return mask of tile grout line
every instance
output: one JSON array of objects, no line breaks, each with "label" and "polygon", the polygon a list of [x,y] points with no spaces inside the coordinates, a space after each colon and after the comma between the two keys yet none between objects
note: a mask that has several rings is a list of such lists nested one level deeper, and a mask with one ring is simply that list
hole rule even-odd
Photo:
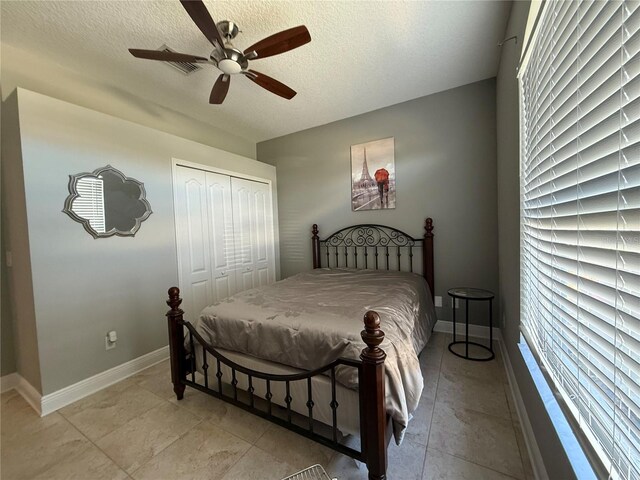
[{"label": "tile grout line", "polygon": [[519,478],[507,473],[497,470],[494,468],[486,466],[470,460],[454,453],[444,451],[436,447],[430,447],[431,449],[436,451],[444,455],[448,455],[455,458],[482,468],[494,472],[511,479],[516,480],[525,480],[525,477]]},{"label": "tile grout line", "polygon": [[[510,385],[504,384],[502,389],[509,411],[511,422],[511,426],[514,432],[514,435],[516,439],[516,443],[520,457],[521,464],[523,472],[523,478],[527,478],[524,457],[520,441],[518,441],[518,430],[517,432],[515,421],[513,417],[512,405],[514,400],[508,398],[508,395],[512,395]],[[522,436],[522,430],[519,424],[518,426]],[[506,391],[508,386],[509,392]]]},{"label": "tile grout line", "polygon": [[[514,430],[514,433],[516,437],[516,443],[519,452],[525,480],[528,478],[527,472],[527,468],[525,468],[525,462],[523,453],[523,449],[519,440],[518,442],[518,434],[515,423],[512,418],[512,426]],[[531,460],[529,460],[530,466],[529,470],[533,470],[533,465],[531,464]],[[520,431],[520,435],[523,436],[522,428],[519,426]],[[527,445],[524,445],[525,450]],[[523,440],[524,442],[524,437]]]},{"label": "tile grout line", "polygon": [[[63,412],[66,408],[90,398],[94,395],[105,392],[107,390],[123,382],[128,381],[133,379],[133,377],[128,377],[118,382],[113,384],[86,397],[80,399],[64,407],[57,410],[57,412],[64,416],[70,423],[71,421]],[[134,387],[138,387],[146,392],[151,394],[159,399],[163,400],[165,402],[170,403],[168,400],[160,396],[156,393],[134,382],[133,384],[128,386],[121,391],[115,391],[113,394],[114,397],[122,395],[126,391]],[[140,413],[141,415],[154,408],[154,406]],[[101,438],[107,435],[103,435]]]},{"label": "tile grout line", "polygon": [[[513,424],[513,417],[510,410],[509,406],[509,402],[505,395],[506,404],[509,411],[509,419],[490,413],[478,410],[468,407],[462,407],[466,410],[476,413],[503,420],[510,420]],[[455,377],[462,377],[464,380],[481,381],[481,380],[475,377],[461,373],[449,372]],[[505,386],[509,386],[509,384],[502,381],[496,382],[488,382],[494,384],[492,386],[496,387],[498,383],[504,395],[505,393]],[[443,352],[443,359],[445,354],[447,352]],[[455,409],[452,405],[450,408]],[[440,368],[440,373],[442,373]],[[502,368],[499,369],[502,371]],[[435,405],[435,399],[434,402]]]},{"label": "tile grout line", "polygon": [[429,447],[429,443],[432,431],[433,416],[434,416],[436,402],[440,376],[442,367],[442,363],[444,355],[444,351],[446,348],[446,335],[443,340],[442,352],[440,356],[440,359],[438,371],[438,378],[436,381],[436,385],[429,423],[429,433],[427,439],[425,450],[425,455],[421,472],[421,479],[424,478],[426,468],[427,454]]},{"label": "tile grout line", "polygon": [[219,477],[221,480],[225,479],[224,478],[234,466],[236,466],[248,453],[251,449],[255,447],[255,445],[251,444],[250,443],[250,447],[239,457],[237,461],[230,465]]},{"label": "tile grout line", "polygon": [[[505,383],[503,389],[506,396],[512,422],[521,459],[525,479],[529,479],[528,471],[533,472],[533,464],[527,450],[526,443],[523,446],[518,440],[518,429],[524,442],[524,433],[516,411],[512,410],[512,404],[515,408],[515,399],[510,383]],[[525,466],[525,457],[528,458],[529,470]]]},{"label": "tile grout line", "polygon": [[61,418],[66,422],[83,437],[100,452],[104,455],[115,465],[122,471],[126,474],[128,478],[132,479],[129,473],[116,462],[110,455],[97,445],[94,441],[89,438],[75,425],[66,417],[61,413],[60,414]]},{"label": "tile grout line", "polygon": [[[130,477],[133,478],[132,475],[136,473],[139,470],[146,465],[163,452],[178,441],[183,438],[189,433],[191,429],[190,429],[178,437],[156,453],[150,458],[133,471],[131,472]],[[207,419],[202,419],[191,428],[194,429],[202,423]]]},{"label": "tile grout line", "polygon": [[[252,446],[256,446],[258,442],[267,432],[274,424],[270,423],[271,424],[268,424],[266,429],[264,430],[262,434],[258,436],[252,444]],[[255,447],[258,448],[260,447]]]},{"label": "tile grout line", "polygon": [[[116,430],[127,424],[132,420],[141,416],[161,405],[162,404],[158,404],[140,412],[137,416],[128,420],[122,425],[118,426],[112,430],[96,439],[97,442],[110,434]],[[151,391],[142,387],[136,383],[130,386],[119,392],[114,392],[114,397],[119,396],[127,390],[135,386],[136,386],[149,393],[166,403],[172,404],[169,400],[163,398]],[[77,430],[84,436],[86,436],[73,422],[70,418],[66,416],[62,410],[65,410],[63,408],[56,411]],[[79,402],[85,399],[79,399],[78,402]],[[116,383],[111,386],[116,385],[121,382]],[[129,378],[122,380],[124,382]],[[74,405],[73,404],[67,405],[69,406]],[[90,398],[89,396],[84,398]],[[91,440],[87,436],[87,439]]]},{"label": "tile grout line", "polygon": [[[492,413],[489,413],[472,408],[468,407],[461,407],[458,409],[462,409],[471,412],[489,417],[492,419],[496,419],[504,421],[510,424],[513,424],[513,421],[511,417],[507,418],[496,415]],[[447,407],[455,411],[457,407],[446,404]],[[434,410],[435,408],[435,399],[434,401]],[[446,402],[441,402],[444,403]]]}]

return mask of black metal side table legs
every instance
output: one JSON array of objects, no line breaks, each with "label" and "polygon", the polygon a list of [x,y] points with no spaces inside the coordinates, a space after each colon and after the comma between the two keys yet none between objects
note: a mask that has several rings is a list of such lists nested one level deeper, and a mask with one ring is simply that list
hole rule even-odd
[{"label": "black metal side table legs", "polygon": [[[453,341],[448,346],[449,351],[456,356],[469,360],[478,361],[489,361],[495,358],[495,354],[493,350],[493,324],[492,320],[493,314],[492,302],[494,297],[493,293],[485,290],[470,288],[455,288],[448,291],[449,296],[453,299],[454,303],[453,314]],[[475,342],[469,340],[469,300],[487,301],[489,305],[489,344],[488,346]],[[465,301],[465,327],[464,340],[457,341],[456,322],[456,313],[455,302],[458,298]],[[470,344],[487,351],[490,355],[487,357],[482,357],[470,356],[469,349]],[[464,355],[454,351],[453,346],[460,344],[465,344],[465,351]]]}]

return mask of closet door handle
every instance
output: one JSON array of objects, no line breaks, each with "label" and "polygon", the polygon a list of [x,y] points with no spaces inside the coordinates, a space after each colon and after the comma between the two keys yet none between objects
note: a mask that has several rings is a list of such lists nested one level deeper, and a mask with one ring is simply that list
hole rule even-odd
[{"label": "closet door handle", "polygon": [[224,271],[222,271],[221,274],[221,276],[224,276],[222,277],[226,276],[226,272]]}]

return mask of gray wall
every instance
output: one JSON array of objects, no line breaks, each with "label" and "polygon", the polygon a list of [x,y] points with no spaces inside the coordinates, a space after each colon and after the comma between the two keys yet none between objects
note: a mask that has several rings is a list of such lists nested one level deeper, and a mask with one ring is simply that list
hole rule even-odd
[{"label": "gray wall", "polygon": [[525,404],[549,478],[570,480],[575,477],[553,428],[544,406],[518,348],[520,317],[519,289],[520,287],[519,216],[519,109],[517,71],[530,2],[514,2],[505,38],[518,34],[518,45],[511,41],[503,47],[497,81],[498,186],[499,250],[500,297],[503,327],[503,335],[520,392]]},{"label": "gray wall", "polygon": [[[2,202],[2,227],[4,242],[3,248],[12,251],[13,266],[3,272],[8,275],[7,282],[3,281],[2,340],[3,346],[8,343],[13,343],[15,350],[15,367],[26,380],[37,389],[41,390],[41,375],[37,339],[37,329],[35,321],[34,301],[26,210],[24,191],[24,183],[18,114],[18,103],[17,94],[15,93],[2,103]],[[11,306],[5,311],[4,303]],[[7,313],[11,315],[10,320],[6,318]],[[9,369],[2,374],[11,373]],[[8,302],[4,295],[9,295]],[[3,258],[6,250],[2,251]]]},{"label": "gray wall", "polygon": [[[0,377],[16,371],[16,365],[14,347],[14,340],[12,320],[13,316],[8,286],[8,269],[4,257],[0,258],[0,325]],[[6,252],[5,228],[0,233],[0,252]],[[0,216],[4,217],[6,214],[3,207]],[[4,208],[5,200],[2,200],[2,205]],[[3,197],[5,192],[2,192]]]},{"label": "gray wall", "polygon": [[[471,285],[498,290],[497,257],[495,80],[489,79],[257,144],[257,159],[277,166],[282,268],[283,278],[311,268],[310,227],[317,222],[323,237],[342,227],[357,223],[379,223],[394,226],[414,236],[422,236],[425,217],[433,216],[435,228],[435,295],[446,296],[447,289],[460,285]],[[352,212],[350,202],[350,145],[395,136],[395,158],[397,177],[397,209],[384,211]],[[440,319],[449,320],[452,310],[448,307],[437,313]],[[486,322],[486,307],[474,321]]]},{"label": "gray wall", "polygon": [[[13,317],[11,303],[8,286],[8,268],[4,256],[6,241],[6,229],[0,227],[0,376],[7,375],[16,371],[16,366],[14,346],[14,338],[12,321]],[[5,207],[6,201],[5,199],[6,195],[4,189],[0,188],[0,220],[6,216]],[[3,171],[0,168],[0,181]],[[2,111],[0,106],[0,123]],[[3,140],[0,133],[0,143]]]},{"label": "gray wall", "polygon": [[[32,271],[35,312],[43,394],[50,393],[164,346],[167,342],[165,295],[167,288],[178,282],[173,210],[171,163],[174,158],[213,166],[272,180],[275,200],[275,170],[272,166],[22,89],[18,89],[20,133]],[[153,213],[142,225],[135,237],[94,239],[85,230],[61,211],[66,197],[69,174],[91,170],[109,164],[144,183]],[[118,348],[105,351],[104,336],[111,329],[118,330]]]}]

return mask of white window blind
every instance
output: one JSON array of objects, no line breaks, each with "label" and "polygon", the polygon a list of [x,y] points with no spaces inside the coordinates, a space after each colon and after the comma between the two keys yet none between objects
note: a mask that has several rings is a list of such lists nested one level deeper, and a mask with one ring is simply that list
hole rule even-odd
[{"label": "white window blind", "polygon": [[521,112],[521,310],[523,332],[563,398],[580,429],[613,478],[640,480],[640,57],[640,1],[563,1],[549,0],[544,5],[527,61],[520,74]]},{"label": "white window blind", "polygon": [[92,228],[99,233],[103,233],[106,231],[105,220],[103,181],[101,177],[84,177],[78,179],[76,183],[76,189],[79,195],[73,202],[73,212],[77,215],[88,220]]}]

